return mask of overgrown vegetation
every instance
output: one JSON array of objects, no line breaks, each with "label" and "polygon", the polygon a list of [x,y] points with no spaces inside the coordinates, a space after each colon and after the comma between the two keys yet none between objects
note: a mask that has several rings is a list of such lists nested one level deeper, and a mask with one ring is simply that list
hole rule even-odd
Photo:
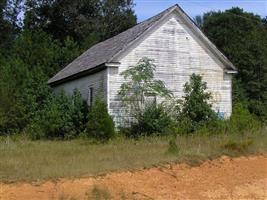
[{"label": "overgrown vegetation", "polygon": [[203,81],[201,76],[200,75],[192,74],[189,81],[184,86],[184,100],[181,105],[181,106],[182,107],[177,109],[181,110],[178,116],[178,121],[183,122],[187,121],[187,132],[191,132],[195,131],[202,125],[209,122],[218,120],[218,118],[215,113],[212,109],[212,104],[208,102],[212,99],[211,93],[206,91],[207,89],[207,83]]},{"label": "overgrown vegetation", "polygon": [[57,96],[51,96],[45,103],[44,108],[38,111],[38,112],[32,121],[26,129],[26,132],[30,135],[32,139],[72,139],[77,137],[85,128],[85,124],[87,121],[87,106],[83,100],[79,92],[76,89],[73,96],[69,97],[63,93]]},{"label": "overgrown vegetation", "polygon": [[154,73],[156,69],[156,65],[148,58],[144,57],[138,62],[136,66],[132,66],[120,74],[125,78],[126,82],[122,84],[120,89],[119,94],[123,103],[127,110],[127,112],[131,112],[131,115],[134,117],[142,112],[146,107],[146,103],[149,103],[146,98],[153,97],[151,98],[162,97],[171,97],[172,95],[171,91],[167,89],[163,81],[154,79]]},{"label": "overgrown vegetation", "polygon": [[113,120],[109,114],[107,108],[107,106],[103,100],[99,97],[94,101],[94,102],[91,109],[90,108],[86,130],[86,135],[99,141],[104,142],[108,141],[110,139],[114,138],[115,134],[115,129]]},{"label": "overgrown vegetation", "polygon": [[[165,86],[164,82],[158,80],[154,80],[154,74],[156,67],[151,60],[144,58],[138,62],[138,64],[123,72],[124,78],[126,82],[122,84],[119,94],[124,105],[127,109],[126,120],[130,117],[131,122],[128,134],[135,137],[140,135],[163,134],[169,133],[175,129],[183,133],[192,133],[206,123],[217,120],[216,114],[212,109],[212,105],[208,101],[212,98],[210,93],[206,91],[207,87],[205,82],[202,81],[202,77],[200,75],[192,74],[189,81],[184,86],[184,90],[185,96],[181,99],[175,99],[170,91]],[[162,98],[158,100],[158,102],[156,98]]]},{"label": "overgrown vegetation", "polygon": [[136,114],[136,122],[131,123],[130,133],[131,131],[131,136],[150,135],[155,134],[159,134],[163,135],[168,133],[168,129],[172,127],[174,122],[170,115],[167,111],[163,104],[150,103],[146,103],[143,111]]},{"label": "overgrown vegetation", "polygon": [[168,153],[173,154],[177,154],[178,156],[179,152],[179,148],[176,143],[176,141],[173,137],[169,142],[169,146],[167,152]]},{"label": "overgrown vegetation", "polygon": [[[200,133],[205,134],[234,134],[241,133],[248,131],[256,131],[262,127],[263,123],[257,117],[250,113],[246,107],[241,103],[235,103],[233,110],[233,114],[230,119],[224,119],[219,117],[217,112],[213,111],[211,102],[212,98],[211,93],[207,91],[207,84],[202,79],[201,75],[192,74],[189,81],[184,86],[184,97],[181,99],[175,99],[162,81],[153,80],[154,74],[156,67],[151,60],[144,58],[135,66],[123,72],[126,83],[122,84],[120,92],[122,102],[127,107],[127,121],[129,116],[132,116],[130,126],[126,132],[126,136],[136,137],[144,135],[149,136],[149,135],[184,134]],[[146,98],[152,97],[152,101]],[[151,96],[145,94],[155,94]],[[157,97],[162,97],[158,101]]]},{"label": "overgrown vegetation", "polygon": [[[124,124],[130,123],[131,128],[130,128],[129,132],[131,136],[139,136],[143,134],[149,135],[153,133],[164,133],[166,129],[171,123],[172,120],[169,115],[166,111],[164,107],[164,102],[158,105],[155,98],[171,99],[173,95],[170,90],[168,90],[163,81],[154,79],[154,73],[156,69],[156,65],[154,65],[152,60],[144,57],[138,62],[136,66],[133,66],[121,73],[122,76],[124,76],[125,82],[121,86],[119,93],[123,105],[126,109],[125,113],[126,117]],[[128,122],[129,118],[132,121]]]},{"label": "overgrown vegetation", "polygon": [[[64,1],[0,0],[0,134],[6,136],[25,133],[32,139],[72,139],[84,136],[104,142],[108,141],[115,136],[113,119],[108,115],[105,103],[97,100],[89,111],[77,90],[72,97],[62,94],[55,96],[47,84],[48,78],[94,44],[119,33],[136,24],[136,17],[133,10],[133,2],[124,0],[112,1],[107,0],[99,1]],[[193,74],[184,88],[185,96],[181,100],[174,99],[172,94],[162,81],[155,79],[154,74],[156,67],[151,59],[143,58],[134,66],[122,73],[127,82],[122,85],[120,94],[127,112],[134,118],[127,135],[132,137],[157,135],[206,134],[244,134],[248,131],[255,132],[266,125],[267,101],[267,20],[238,8],[233,8],[222,12],[210,12],[201,17],[197,17],[198,24],[206,34],[225,54],[234,64],[238,68],[239,74],[234,78],[233,89],[234,108],[232,117],[227,120],[221,120],[211,108],[211,96],[206,90],[206,84],[199,75]]]},{"label": "overgrown vegetation", "polygon": [[[158,137],[144,137],[137,140],[133,139],[119,138],[103,144],[95,144],[93,141],[80,139],[65,141],[32,141],[18,136],[0,137],[0,181],[8,181],[25,180],[29,181],[60,178],[61,177],[70,178],[101,174],[115,170],[136,169],[151,167],[166,163],[173,162],[199,163],[206,160],[218,157],[222,155],[234,156],[266,153],[267,149],[267,139],[266,128],[261,130],[252,132],[248,131],[242,134],[233,134],[229,133],[225,134],[208,135],[204,134],[182,135],[178,135],[176,139],[172,136]],[[169,143],[170,139],[173,142]]]},{"label": "overgrown vegetation", "polygon": [[4,135],[8,135],[25,132],[30,132],[32,138],[68,139],[76,137],[85,127],[87,115],[84,114],[84,108],[79,100],[75,97],[66,97],[64,94],[59,97],[55,97],[47,83],[49,78],[80,54],[94,44],[115,35],[136,24],[136,17],[134,14],[132,1],[111,1],[107,0],[101,1],[68,1],[54,0],[56,1],[30,0],[0,0],[0,116],[0,134]]}]

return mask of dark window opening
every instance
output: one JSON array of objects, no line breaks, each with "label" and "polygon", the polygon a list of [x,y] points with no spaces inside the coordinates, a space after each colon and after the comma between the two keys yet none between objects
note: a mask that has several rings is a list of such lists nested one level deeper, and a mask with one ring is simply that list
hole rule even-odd
[{"label": "dark window opening", "polygon": [[88,102],[88,106],[92,106],[93,102],[93,88],[91,88],[93,87],[89,88]]}]

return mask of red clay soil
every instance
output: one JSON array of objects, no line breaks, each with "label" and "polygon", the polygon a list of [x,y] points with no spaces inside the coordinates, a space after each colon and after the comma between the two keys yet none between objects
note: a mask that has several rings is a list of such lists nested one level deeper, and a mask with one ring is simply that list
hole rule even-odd
[{"label": "red clay soil", "polygon": [[97,188],[94,193],[104,197],[109,197],[113,199],[183,199],[258,199],[267,199],[267,156],[260,156],[242,157],[233,159],[223,156],[222,158],[206,162],[194,168],[184,164],[171,165],[139,171],[129,172],[116,172],[94,178],[84,178],[72,180],[63,179],[55,182],[49,181],[41,184],[17,183],[8,184],[0,183],[0,200],[15,200],[19,199],[23,200],[70,199],[93,199],[92,193],[93,188]]}]

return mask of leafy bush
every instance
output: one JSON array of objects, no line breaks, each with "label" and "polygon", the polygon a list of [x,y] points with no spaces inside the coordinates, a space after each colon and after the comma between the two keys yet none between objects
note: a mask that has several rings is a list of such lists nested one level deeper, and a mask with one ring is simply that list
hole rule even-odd
[{"label": "leafy bush", "polygon": [[48,105],[46,105],[51,99],[52,92],[50,87],[47,84],[48,77],[50,77],[61,67],[68,63],[73,58],[80,54],[77,45],[70,39],[66,40],[64,44],[61,44],[43,31],[39,30],[32,31],[28,30],[24,30],[15,38],[14,42],[10,48],[10,53],[4,56],[0,54],[0,108],[1,112],[5,114],[0,116],[0,133],[5,134],[18,133],[22,131],[32,123],[32,121],[36,119],[40,113]]},{"label": "leafy bush", "polygon": [[176,126],[174,130],[176,134],[185,134],[192,133],[192,132],[194,129],[191,119],[187,117],[183,117],[179,116],[178,123],[177,121]]},{"label": "leafy bush", "polygon": [[184,87],[185,96],[184,97],[185,100],[183,106],[182,112],[183,112],[185,116],[189,117],[192,121],[192,122],[199,123],[204,121],[208,121],[214,119],[216,114],[215,113],[212,109],[212,105],[208,102],[213,98],[209,92],[206,92],[207,87],[207,83],[202,81],[202,79],[201,75],[197,75],[193,73],[190,77],[190,81],[185,84]]},{"label": "leafy bush", "polygon": [[235,133],[244,133],[247,131],[255,131],[259,129],[262,125],[260,121],[257,118],[257,117],[250,113],[246,107],[245,107],[241,104],[237,103],[233,108],[233,112],[229,122],[231,127],[230,130]]},{"label": "leafy bush", "polygon": [[230,140],[226,142],[223,146],[224,149],[235,151],[242,152],[246,150],[253,144],[253,140],[251,139],[245,139],[247,140],[237,142],[237,141]]},{"label": "leafy bush", "polygon": [[231,126],[230,125],[229,120],[217,119],[218,120],[209,121],[205,123],[198,127],[198,129],[194,132],[201,135],[208,135],[225,134],[229,134],[231,130]]},{"label": "leafy bush", "polygon": [[133,122],[131,129],[131,136],[138,136],[142,134],[146,135],[157,134],[164,134],[166,133],[168,128],[173,124],[173,120],[172,119],[166,111],[165,107],[161,104],[151,103],[146,103],[145,107],[143,112],[139,112],[136,116],[136,122]]},{"label": "leafy bush", "polygon": [[248,131],[253,131],[257,130],[262,126],[258,119],[249,112],[247,108],[240,103],[236,103],[233,108],[233,112],[231,118],[226,120],[219,119],[216,114],[212,109],[212,105],[208,102],[211,100],[211,94],[205,91],[207,88],[206,83],[202,81],[202,77],[199,75],[191,74],[190,81],[185,84],[184,89],[185,95],[184,100],[180,107],[177,108],[179,109],[178,124],[176,131],[178,133],[187,133],[210,134],[227,134],[244,133]]},{"label": "leafy bush", "polygon": [[175,138],[173,140],[172,138],[169,142],[168,153],[173,154],[178,154],[179,152],[179,147],[177,146]]},{"label": "leafy bush", "polygon": [[80,93],[77,91],[75,91],[73,96],[69,97],[62,93],[61,95],[57,96],[52,96],[46,103],[43,109],[39,111],[39,112],[33,121],[27,128],[26,130],[30,135],[32,139],[42,139],[40,138],[52,139],[56,138],[61,139],[70,139],[76,137],[85,129],[87,108],[81,97]]},{"label": "leafy bush", "polygon": [[136,66],[133,66],[121,73],[125,80],[125,81],[121,86],[119,93],[124,106],[127,111],[126,116],[132,118],[131,127],[127,133],[127,135],[135,137],[143,134],[146,135],[150,135],[154,133],[164,133],[166,129],[172,122],[171,117],[166,113],[164,105],[158,105],[155,103],[151,103],[147,102],[146,97],[161,97],[165,99],[169,99],[173,96],[170,90],[168,90],[163,81],[154,79],[154,74],[156,67],[150,59],[144,57],[138,62]]},{"label": "leafy bush", "polygon": [[202,125],[196,132],[200,134],[244,134],[248,132],[253,132],[258,130],[262,127],[262,123],[253,115],[249,112],[247,108],[242,105],[243,104],[237,103],[239,104],[234,105],[232,116],[229,118],[231,119],[223,120],[220,119],[209,121]]},{"label": "leafy bush", "polygon": [[178,120],[181,124],[181,127],[188,129],[184,131],[186,132],[186,133],[195,131],[201,126],[209,121],[216,120],[217,117],[215,112],[212,109],[212,105],[208,102],[210,101],[212,97],[210,93],[206,91],[207,87],[207,83],[202,81],[202,77],[193,73],[190,77],[190,81],[185,84],[184,87],[184,92],[185,94],[180,115],[178,116]]},{"label": "leafy bush", "polygon": [[115,132],[114,123],[112,118],[109,114],[105,102],[98,97],[97,97],[92,106],[89,112],[87,126],[86,130],[87,136],[95,139],[102,142],[106,142],[107,141],[115,136]]},{"label": "leafy bush", "polygon": [[[24,126],[27,121],[25,117],[25,110],[24,106],[19,103],[19,97],[23,90],[24,93],[24,86],[26,81],[29,77],[28,75],[28,71],[25,66],[20,60],[14,59],[2,58],[1,56],[0,61],[0,113],[2,113],[0,117],[0,131],[3,134],[7,134],[17,132],[20,128]],[[17,80],[13,80],[15,76]]]}]

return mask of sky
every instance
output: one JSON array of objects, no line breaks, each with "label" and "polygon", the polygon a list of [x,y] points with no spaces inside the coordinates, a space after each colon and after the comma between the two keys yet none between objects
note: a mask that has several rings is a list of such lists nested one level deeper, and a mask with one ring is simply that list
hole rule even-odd
[{"label": "sky", "polygon": [[137,15],[138,21],[139,22],[144,20],[155,15],[169,7],[175,4],[179,4],[186,13],[192,18],[196,16],[212,10],[214,11],[221,10],[229,9],[233,7],[238,7],[242,8],[246,11],[255,13],[263,17],[267,16],[267,0],[134,0],[135,6],[135,11]]}]

